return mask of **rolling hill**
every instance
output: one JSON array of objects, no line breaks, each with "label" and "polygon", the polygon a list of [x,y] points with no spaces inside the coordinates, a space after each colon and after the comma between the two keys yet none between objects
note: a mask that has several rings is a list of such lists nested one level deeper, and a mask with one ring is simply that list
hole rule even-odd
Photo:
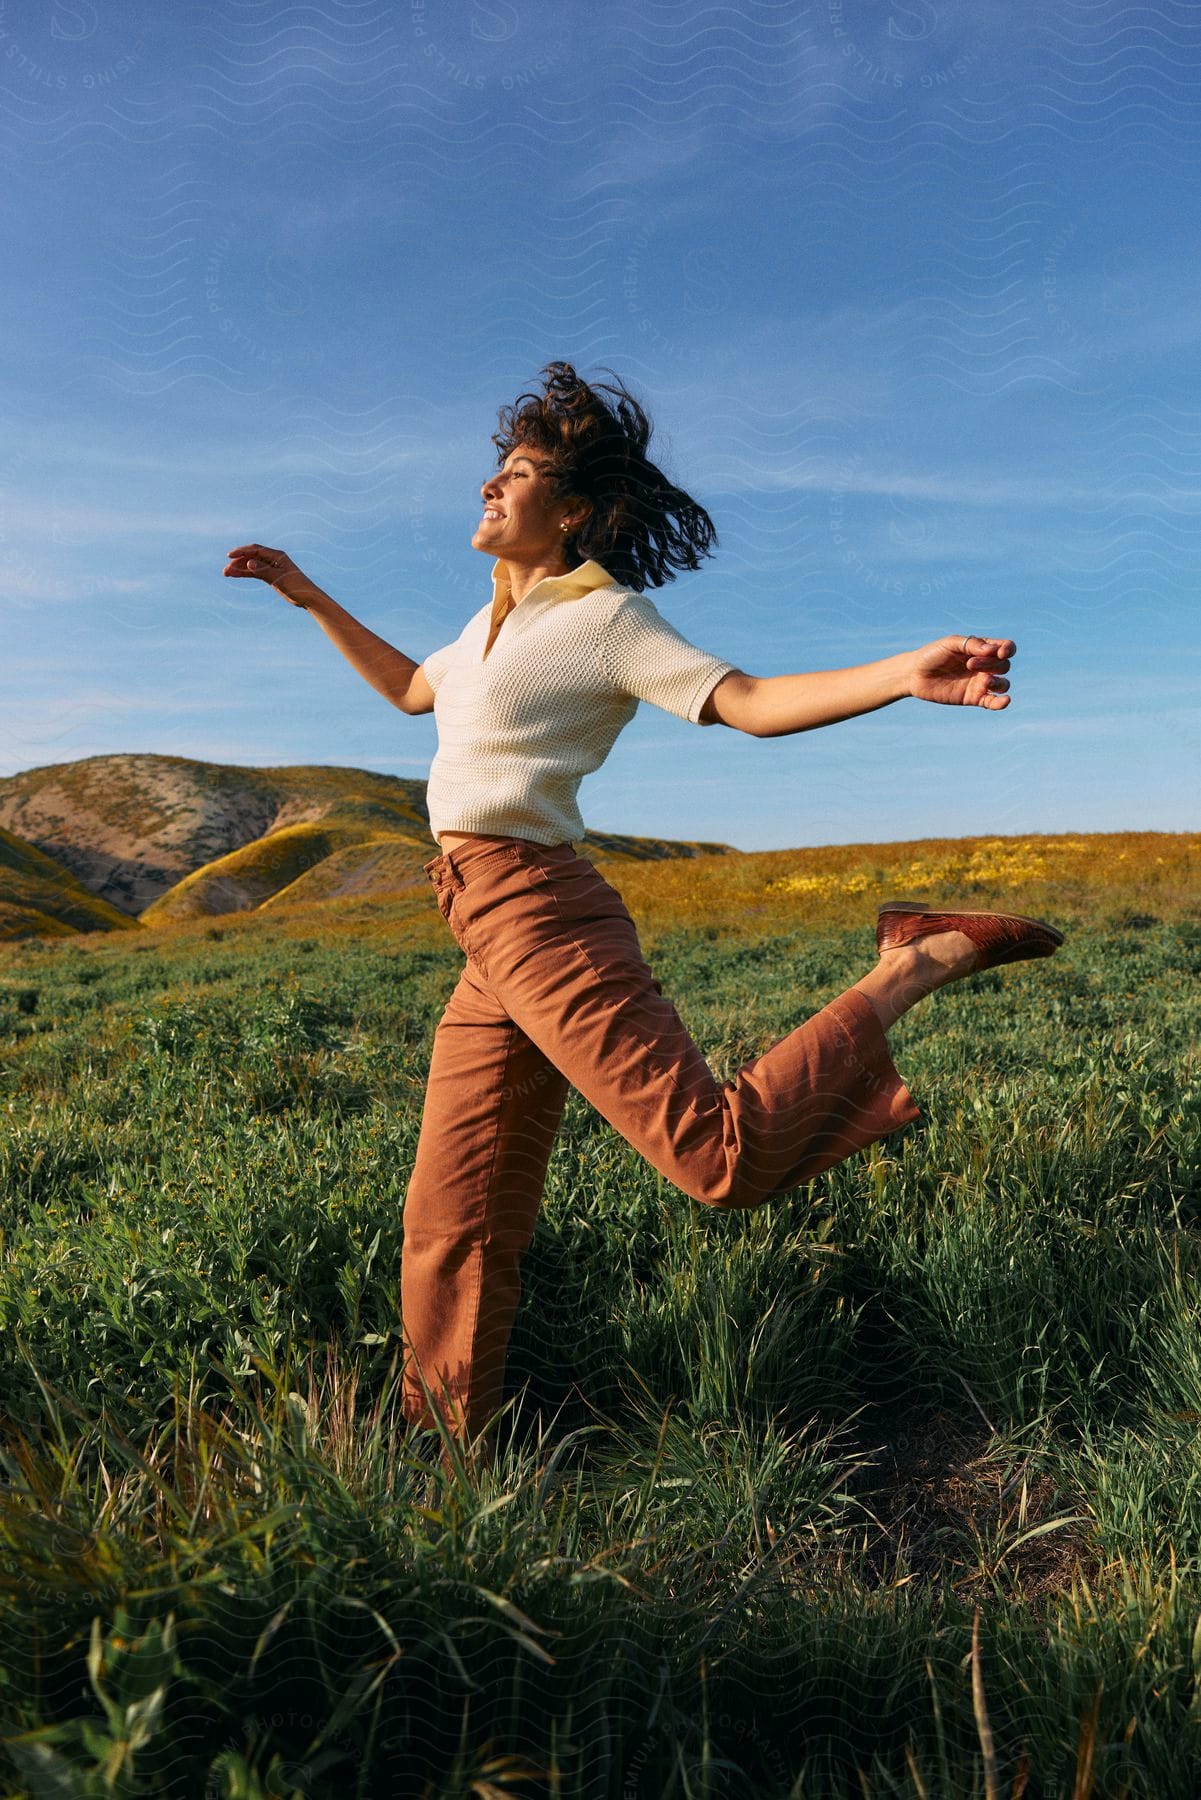
[{"label": "rolling hill", "polygon": [[[70,906],[46,909],[30,886],[32,865],[0,862],[0,930],[13,937],[113,928],[113,916],[151,926],[199,916],[253,910],[281,901],[300,905],[351,896],[385,895],[424,884],[421,866],[438,850],[429,830],[425,783],[357,769],[312,765],[252,768],[142,753],[100,756],[36,768],[0,780],[0,828],[54,870],[64,899],[72,882]],[[579,848],[593,858],[648,861],[735,853],[725,844],[588,833]]]},{"label": "rolling hill", "polygon": [[376,897],[427,887],[423,866],[433,852],[431,845],[415,846],[400,837],[367,839],[334,851],[263,902],[263,906],[321,903],[329,900]]},{"label": "rolling hill", "polygon": [[434,851],[411,837],[385,836],[351,820],[287,825],[195,871],[150,905],[141,916],[143,924],[152,925],[189,917],[251,910],[264,905],[286,893],[292,894],[307,881],[314,882],[310,897],[316,899],[337,891],[338,883],[318,879],[333,860],[354,865],[355,854],[367,841],[378,848],[380,843],[406,851],[418,878],[424,882],[420,866]]},{"label": "rolling hill", "polygon": [[31,770],[0,780],[0,824],[64,865],[91,892],[135,919],[170,889],[203,866],[287,826],[316,822],[351,811],[380,830],[395,830],[429,842],[424,783],[347,769],[312,766],[256,769],[149,754],[98,756]]},{"label": "rolling hill", "polygon": [[8,830],[0,829],[0,941],[30,936],[66,936],[82,931],[137,929],[136,922],[90,892],[63,865]]}]

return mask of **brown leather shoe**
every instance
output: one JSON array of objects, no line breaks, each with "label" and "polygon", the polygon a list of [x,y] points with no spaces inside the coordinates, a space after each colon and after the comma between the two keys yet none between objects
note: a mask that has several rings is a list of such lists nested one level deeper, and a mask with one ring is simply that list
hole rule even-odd
[{"label": "brown leather shoe", "polygon": [[898,948],[939,932],[960,931],[977,946],[978,956],[972,972],[1027,959],[1049,956],[1064,942],[1063,934],[1044,921],[1021,916],[986,912],[940,911],[915,901],[893,900],[879,906],[876,939],[879,951]]}]

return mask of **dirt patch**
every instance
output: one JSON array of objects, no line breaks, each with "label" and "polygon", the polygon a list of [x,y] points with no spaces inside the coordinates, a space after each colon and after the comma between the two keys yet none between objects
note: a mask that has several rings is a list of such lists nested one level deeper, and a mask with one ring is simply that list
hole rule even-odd
[{"label": "dirt patch", "polygon": [[1078,1497],[1063,1493],[1037,1465],[1037,1457],[999,1438],[983,1424],[943,1410],[895,1425],[886,1440],[866,1449],[872,1464],[860,1479],[856,1496],[873,1521],[868,1536],[868,1561],[882,1583],[937,1583],[968,1599],[1005,1598],[1035,1605],[1067,1590],[1078,1572],[1095,1581],[1103,1561]]}]

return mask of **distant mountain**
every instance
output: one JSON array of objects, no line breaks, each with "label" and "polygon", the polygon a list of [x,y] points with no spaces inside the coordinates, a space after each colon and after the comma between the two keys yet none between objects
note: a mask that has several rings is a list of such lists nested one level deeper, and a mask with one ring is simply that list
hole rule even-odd
[{"label": "distant mountain", "polygon": [[[109,911],[152,925],[198,915],[251,910],[286,899],[289,904],[365,894],[383,895],[425,883],[421,865],[438,851],[429,829],[425,782],[349,768],[314,766],[247,768],[150,753],[93,757],[34,769],[0,780],[0,826],[52,861],[60,881],[73,877],[79,891],[108,908],[95,924],[66,924],[64,910],[46,914],[52,929],[98,929]],[[647,860],[734,853],[726,844],[587,833],[579,849],[590,857]],[[18,885],[18,870],[0,862],[0,907],[42,911]],[[12,935],[25,935],[14,913]]]},{"label": "distant mountain", "polygon": [[69,868],[86,888],[133,918],[199,868],[284,827],[353,814],[379,831],[394,830],[430,843],[424,783],[351,769],[319,767],[247,768],[151,754],[101,756],[35,769],[0,780],[0,823]]},{"label": "distant mountain", "polygon": [[91,893],[65,867],[13,833],[0,828],[0,941],[31,936],[63,936],[82,931],[139,929],[134,921]]}]

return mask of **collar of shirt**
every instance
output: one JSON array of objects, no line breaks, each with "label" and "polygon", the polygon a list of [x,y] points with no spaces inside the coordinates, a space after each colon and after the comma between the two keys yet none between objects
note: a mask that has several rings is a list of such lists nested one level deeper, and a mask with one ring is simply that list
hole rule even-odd
[{"label": "collar of shirt", "polygon": [[490,627],[484,653],[487,657],[504,620],[515,607],[534,595],[556,599],[577,598],[595,589],[614,584],[615,578],[595,560],[589,560],[559,577],[547,576],[534,584],[520,602],[513,601],[506,564],[498,558],[492,566],[493,596]]}]

